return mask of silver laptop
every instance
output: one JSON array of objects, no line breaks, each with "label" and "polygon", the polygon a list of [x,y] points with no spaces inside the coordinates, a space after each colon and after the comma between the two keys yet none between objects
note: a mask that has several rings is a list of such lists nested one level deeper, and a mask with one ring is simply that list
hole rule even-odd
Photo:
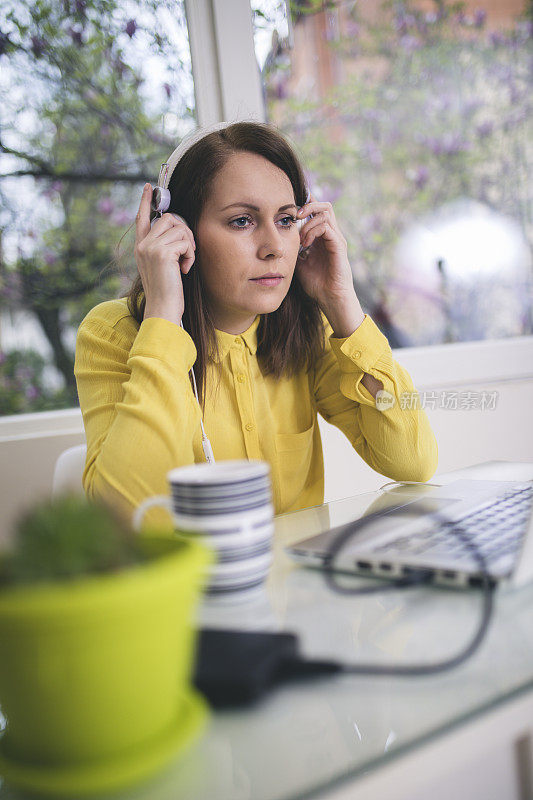
[{"label": "silver laptop", "polygon": [[[475,587],[482,583],[482,569],[475,552],[482,554],[486,569],[495,583],[519,586],[533,579],[533,482],[473,480],[458,480],[443,486],[432,488],[427,485],[400,485],[392,492],[377,491],[360,496],[369,500],[362,517],[378,512],[377,517],[350,536],[335,560],[335,568],[346,572],[391,579],[412,575],[420,570],[430,570],[432,582],[448,586]],[[348,533],[353,521],[288,546],[287,551],[292,558],[307,566],[320,567],[333,541],[343,532]],[[457,532],[458,525],[463,535]]]}]

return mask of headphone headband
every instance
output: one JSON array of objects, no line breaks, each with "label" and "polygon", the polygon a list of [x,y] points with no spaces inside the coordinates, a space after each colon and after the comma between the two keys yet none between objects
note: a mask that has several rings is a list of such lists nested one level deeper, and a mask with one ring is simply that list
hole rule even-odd
[{"label": "headphone headband", "polygon": [[162,188],[167,188],[176,165],[187,150],[210,133],[223,129],[234,123],[228,122],[219,122],[215,124],[198,128],[190,134],[184,137],[180,143],[161,167],[158,182],[158,186]]}]

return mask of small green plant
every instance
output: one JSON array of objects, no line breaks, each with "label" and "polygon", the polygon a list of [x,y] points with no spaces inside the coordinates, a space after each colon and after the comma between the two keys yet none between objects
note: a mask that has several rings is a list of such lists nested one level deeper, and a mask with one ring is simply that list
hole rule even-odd
[{"label": "small green plant", "polygon": [[140,541],[129,527],[105,505],[86,500],[82,495],[66,494],[53,500],[42,501],[22,515],[15,524],[15,536],[12,548],[0,558],[0,587],[20,584],[72,579],[88,574],[113,572],[146,561]]}]

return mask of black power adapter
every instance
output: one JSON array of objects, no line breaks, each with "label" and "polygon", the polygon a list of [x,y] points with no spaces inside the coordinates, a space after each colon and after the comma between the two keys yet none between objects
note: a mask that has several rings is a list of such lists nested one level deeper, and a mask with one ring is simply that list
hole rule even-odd
[{"label": "black power adapter", "polygon": [[325,661],[308,661],[301,658],[298,651],[298,637],[290,633],[245,631],[212,628],[199,630],[195,671],[193,682],[197,688],[214,708],[220,708],[246,705],[256,701],[271,688],[284,681],[340,672],[344,668],[341,664]]}]

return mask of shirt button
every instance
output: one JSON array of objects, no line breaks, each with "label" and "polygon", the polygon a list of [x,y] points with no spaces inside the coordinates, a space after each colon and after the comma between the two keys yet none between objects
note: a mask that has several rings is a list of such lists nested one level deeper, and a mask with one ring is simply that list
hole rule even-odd
[{"label": "shirt button", "polygon": [[254,430],[254,426],[255,427],[253,423],[248,423],[245,425],[245,429],[248,431],[250,431]]},{"label": "shirt button", "polygon": [[244,374],[238,374],[237,377],[238,382],[243,383],[245,382],[246,378]]},{"label": "shirt button", "polygon": [[360,358],[361,356],[361,351],[357,350],[355,352],[354,350],[353,356],[356,358]]}]

